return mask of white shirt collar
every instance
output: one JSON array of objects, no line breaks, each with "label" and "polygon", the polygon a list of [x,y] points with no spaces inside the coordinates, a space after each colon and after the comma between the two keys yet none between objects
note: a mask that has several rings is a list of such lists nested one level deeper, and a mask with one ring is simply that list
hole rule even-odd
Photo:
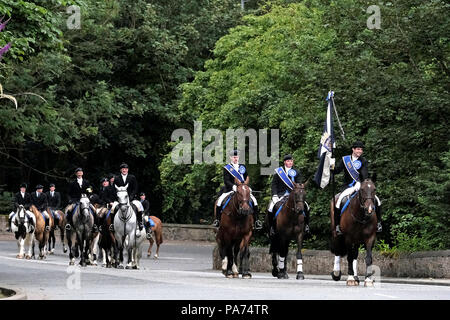
[{"label": "white shirt collar", "polygon": [[127,180],[127,175],[125,175],[121,174],[122,178],[125,184],[126,178]]},{"label": "white shirt collar", "polygon": [[288,174],[289,170],[293,168],[291,167],[292,168],[287,168],[285,165],[284,169],[287,174]]},{"label": "white shirt collar", "polygon": [[25,197],[25,193],[22,193],[21,191],[21,196],[24,197]]},{"label": "white shirt collar", "polygon": [[352,154],[351,157],[352,162],[353,162],[359,159],[359,157],[354,157]]}]

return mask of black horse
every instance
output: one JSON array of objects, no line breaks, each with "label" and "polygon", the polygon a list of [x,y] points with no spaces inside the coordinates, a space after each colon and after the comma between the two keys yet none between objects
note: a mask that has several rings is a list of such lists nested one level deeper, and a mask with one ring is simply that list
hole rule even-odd
[{"label": "black horse", "polygon": [[287,201],[283,204],[276,206],[273,210],[278,210],[281,205],[283,206],[276,217],[276,227],[277,231],[274,235],[270,237],[271,243],[269,252],[272,253],[272,275],[281,279],[288,279],[286,260],[288,254],[289,244],[291,240],[295,240],[297,244],[297,274],[296,279],[300,280],[304,280],[302,254],[301,252],[304,234],[305,222],[305,214],[306,184],[298,184],[294,182],[294,188],[288,197]]}]

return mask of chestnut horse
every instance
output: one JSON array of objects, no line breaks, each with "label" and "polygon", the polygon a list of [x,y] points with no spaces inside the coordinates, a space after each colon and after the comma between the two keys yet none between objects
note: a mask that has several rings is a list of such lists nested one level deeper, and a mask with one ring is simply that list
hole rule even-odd
[{"label": "chestnut horse", "polygon": [[160,246],[163,242],[162,231],[162,223],[160,219],[154,216],[148,216],[150,217],[145,217],[146,219],[151,218],[155,224],[156,225],[151,228],[152,232],[152,236],[149,240],[150,245],[149,246],[147,254],[147,257],[150,257],[152,252],[151,250],[154,243],[156,242],[156,247],[157,245],[156,252],[153,258],[157,259],[159,256],[159,250]]},{"label": "chestnut horse", "polygon": [[[50,231],[45,229],[45,220],[43,214],[33,205],[31,205],[30,210],[33,214],[35,218],[36,223],[35,228],[35,238],[39,244],[39,259],[45,259],[47,254],[47,250],[46,245],[48,241],[49,237]],[[50,230],[54,227],[54,223],[51,215],[49,215],[49,226]],[[34,249],[34,243],[33,241],[32,253],[33,257],[35,256]]]},{"label": "chestnut horse", "polygon": [[97,215],[99,220],[99,224],[100,238],[98,243],[99,247],[102,251],[103,261],[102,266],[108,268],[112,267],[115,244],[116,243],[114,233],[111,229],[111,225],[113,224],[111,213],[111,210],[104,206],[101,206],[96,204],[95,207],[97,211]]},{"label": "chestnut horse", "polygon": [[253,211],[250,202],[250,189],[248,185],[249,178],[247,177],[246,181],[242,183],[235,178],[235,184],[238,186],[236,192],[232,194],[228,204],[222,211],[220,225],[216,237],[220,255],[222,259],[222,271],[227,278],[239,277],[239,272],[236,266],[237,259],[239,253],[239,263],[242,274],[242,278],[251,278],[249,258],[250,256],[249,246],[253,231]]},{"label": "chestnut horse", "polygon": [[364,244],[366,249],[366,256],[365,261],[366,265],[365,286],[373,286],[373,280],[372,276],[374,272],[371,270],[372,260],[372,249],[376,238],[377,222],[375,211],[375,196],[376,188],[374,183],[369,179],[365,179],[361,184],[360,189],[356,195],[351,198],[349,205],[341,215],[340,224],[340,228],[343,234],[339,236],[336,235],[334,219],[334,208],[333,201],[331,201],[331,227],[332,235],[331,252],[335,254],[335,260],[333,272],[331,273],[333,280],[337,281],[341,279],[340,262],[340,258],[347,255],[348,267],[348,271],[347,286],[355,286],[359,285],[359,280],[357,276],[357,262],[359,245]]},{"label": "chestnut horse", "polygon": [[287,258],[289,247],[290,240],[295,240],[297,244],[297,273],[296,280],[304,280],[302,255],[301,251],[303,240],[305,224],[305,206],[306,192],[305,190],[306,184],[300,184],[293,182],[294,188],[290,193],[286,201],[276,217],[276,227],[277,231],[274,236],[270,237],[271,243],[269,252],[272,253],[272,275],[281,279],[288,279],[287,268]]}]

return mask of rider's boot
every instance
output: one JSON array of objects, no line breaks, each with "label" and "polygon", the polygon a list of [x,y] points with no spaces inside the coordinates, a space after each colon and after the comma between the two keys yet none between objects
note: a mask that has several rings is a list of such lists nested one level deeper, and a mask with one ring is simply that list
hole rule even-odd
[{"label": "rider's boot", "polygon": [[35,225],[34,220],[32,216],[28,215],[28,213],[27,213],[29,224],[30,224],[29,233],[33,233],[35,229]]},{"label": "rider's boot", "polygon": [[140,232],[143,228],[143,223],[142,221],[143,211],[138,211],[137,214],[137,219],[138,225]]},{"label": "rider's boot", "polygon": [[269,236],[272,237],[275,235],[276,231],[276,222],[275,220],[273,210],[272,212],[268,212],[268,216],[269,230]]},{"label": "rider's boot", "polygon": [[309,219],[310,221],[310,209],[308,205],[306,205],[305,212],[305,220],[304,218],[305,226],[305,234],[310,234]]},{"label": "rider's boot", "polygon": [[219,227],[220,226],[221,214],[221,206],[216,206],[216,218],[213,223],[214,228],[215,227]]},{"label": "rider's boot", "polygon": [[378,233],[382,232],[381,217],[382,208],[380,204],[379,206],[376,206],[377,225],[377,233]]},{"label": "rider's boot", "polygon": [[8,232],[12,232],[11,226],[12,216],[8,218],[8,224],[6,230]]},{"label": "rider's boot", "polygon": [[67,231],[71,230],[73,222],[72,219],[72,212],[69,210],[66,214],[66,223],[65,228]]},{"label": "rider's boot", "polygon": [[255,205],[253,211],[254,221],[254,226],[255,230],[259,230],[262,229],[262,224],[260,220],[258,220],[259,208],[257,205]]},{"label": "rider's boot", "polygon": [[339,235],[337,236],[343,235],[342,231],[340,229],[340,209],[336,207],[334,209],[334,219],[336,227],[336,235]]}]

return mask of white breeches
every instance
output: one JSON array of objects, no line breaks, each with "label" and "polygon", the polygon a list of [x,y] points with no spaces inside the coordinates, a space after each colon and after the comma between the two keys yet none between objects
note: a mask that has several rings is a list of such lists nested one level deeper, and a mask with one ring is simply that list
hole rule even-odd
[{"label": "white breeches", "polygon": [[[277,203],[285,197],[289,195],[290,194],[285,194],[284,196],[280,198],[276,195],[273,196],[269,204],[268,211],[271,212],[276,204]],[[304,202],[308,210],[310,209],[309,205],[306,201]]]},{"label": "white breeches", "polygon": [[[145,211],[144,210],[144,209],[141,202],[137,200],[133,200],[132,202],[137,208],[139,212]],[[115,201],[112,206],[111,211],[112,212],[114,212],[114,210],[119,203],[118,201]]]},{"label": "white breeches", "polygon": [[[221,206],[223,201],[228,195],[233,193],[235,191],[232,191],[224,193],[218,198],[217,205],[217,206]],[[254,194],[250,194],[250,197],[253,203],[257,206],[258,204],[256,198],[252,195]]]},{"label": "white breeches", "polygon": [[[340,205],[344,197],[352,195],[354,192],[359,191],[360,187],[360,183],[358,181],[354,186],[346,189],[342,192],[340,194],[338,199],[336,203],[336,207],[339,209],[340,209]],[[375,198],[378,205],[379,207],[381,204],[381,202],[379,198],[375,194]]]}]

